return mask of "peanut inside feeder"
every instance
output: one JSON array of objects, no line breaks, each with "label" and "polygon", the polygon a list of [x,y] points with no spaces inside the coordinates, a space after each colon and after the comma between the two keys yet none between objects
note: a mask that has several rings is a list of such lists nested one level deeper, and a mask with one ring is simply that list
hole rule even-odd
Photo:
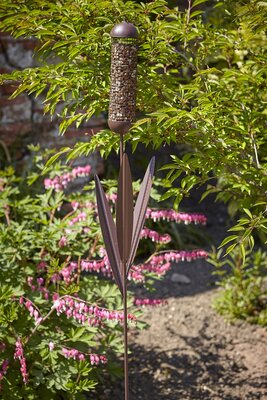
[{"label": "peanut inside feeder", "polygon": [[111,130],[122,135],[123,134],[127,133],[131,125],[135,118],[136,102],[137,65],[137,42],[138,34],[134,24],[123,22],[114,27],[111,32],[112,41],[111,56],[111,85],[110,92],[109,115],[108,123]]}]

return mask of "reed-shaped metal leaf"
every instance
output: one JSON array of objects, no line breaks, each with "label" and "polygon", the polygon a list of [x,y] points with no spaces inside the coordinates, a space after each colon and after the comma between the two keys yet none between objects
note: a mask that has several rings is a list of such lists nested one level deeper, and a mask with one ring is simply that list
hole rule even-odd
[{"label": "reed-shaped metal leaf", "polygon": [[127,264],[127,272],[128,272],[135,257],[140,238],[140,234],[144,224],[147,207],[151,189],[155,165],[155,157],[153,157],[150,162],[148,166],[143,180],[141,185],[140,190],[135,206],[134,210],[133,225],[133,234],[131,246],[131,250],[129,258]]},{"label": "reed-shaped metal leaf", "polygon": [[95,175],[96,193],[98,212],[102,234],[109,262],[113,272],[115,280],[122,294],[123,292],[123,288],[122,279],[120,271],[120,259],[117,240],[115,224],[112,217],[108,202],[101,184],[97,175]]},{"label": "reed-shaped metal leaf", "polygon": [[129,257],[131,249],[132,234],[133,228],[133,194],[131,173],[127,154],[124,153],[121,164],[118,185],[116,208],[116,223],[117,237],[120,256],[123,263],[126,263]]}]

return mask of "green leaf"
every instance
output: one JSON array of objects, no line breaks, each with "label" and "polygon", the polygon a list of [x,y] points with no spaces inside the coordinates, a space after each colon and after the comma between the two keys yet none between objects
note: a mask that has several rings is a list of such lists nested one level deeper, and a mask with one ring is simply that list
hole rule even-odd
[{"label": "green leaf", "polygon": [[242,257],[242,263],[243,267],[245,265],[246,257],[246,252],[245,247],[243,243],[240,244],[240,249]]},{"label": "green leaf", "polygon": [[252,215],[250,211],[251,210],[246,209],[248,208],[243,208],[244,212],[252,219]]},{"label": "green leaf", "polygon": [[246,229],[242,226],[239,226],[237,225],[227,230],[230,231],[228,232],[232,231],[236,232],[245,230]]},{"label": "green leaf", "polygon": [[43,175],[47,172],[48,168],[54,164],[61,155],[71,151],[71,148],[67,147],[66,147],[62,149],[48,160],[46,163],[44,168],[42,174]]},{"label": "green leaf", "polygon": [[208,1],[206,0],[194,0],[193,3],[193,7],[195,7]]},{"label": "green leaf", "polygon": [[232,252],[235,248],[237,245],[237,243],[233,243],[235,244],[230,245],[227,249],[225,253],[225,256]]},{"label": "green leaf", "polygon": [[222,241],[222,242],[219,247],[220,248],[224,246],[230,242],[231,241],[233,241],[239,238],[240,237],[235,235],[231,235],[227,237]]}]

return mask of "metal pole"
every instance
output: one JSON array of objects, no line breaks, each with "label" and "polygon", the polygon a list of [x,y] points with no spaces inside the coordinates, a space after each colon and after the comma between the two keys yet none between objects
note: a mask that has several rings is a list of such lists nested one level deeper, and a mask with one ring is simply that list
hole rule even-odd
[{"label": "metal pole", "polygon": [[124,135],[120,134],[120,167],[122,164],[123,155],[124,151],[123,136]]},{"label": "metal pole", "polygon": [[128,374],[129,376],[128,365],[128,322],[127,313],[128,315],[127,308],[127,278],[126,263],[122,263],[123,277],[123,289],[124,287],[123,294],[124,318],[124,382],[125,400],[129,400],[129,381]]},{"label": "metal pole", "polygon": [[[125,396],[124,398],[125,400],[129,400],[129,393],[128,360],[128,322],[127,313],[128,315],[127,308],[127,269],[126,262],[121,261],[121,269],[123,276],[123,298],[124,320],[123,326],[124,346],[124,392]],[[122,168],[122,163],[124,151],[123,136],[124,135],[120,134],[120,165]]]}]

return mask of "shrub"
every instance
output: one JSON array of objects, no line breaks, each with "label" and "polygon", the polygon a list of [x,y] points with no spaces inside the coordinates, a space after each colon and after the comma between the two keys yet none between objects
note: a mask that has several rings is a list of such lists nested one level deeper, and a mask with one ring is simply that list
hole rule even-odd
[{"label": "shrub", "polygon": [[217,268],[215,273],[220,278],[218,284],[223,289],[214,302],[215,309],[226,318],[231,320],[236,319],[245,319],[252,323],[255,323],[263,326],[267,326],[267,289],[264,277],[267,272],[267,259],[266,252],[259,250],[254,252],[248,251],[247,256],[244,262],[239,250],[235,249],[227,259],[221,259],[221,252],[214,254],[210,261]]},{"label": "shrub", "polygon": [[[35,399],[84,398],[82,393],[93,389],[102,377],[104,370],[116,377],[121,372],[114,354],[122,352],[121,323],[124,317],[120,293],[112,279],[112,273],[106,257],[96,212],[94,185],[89,179],[91,169],[90,165],[71,168],[58,163],[47,169],[47,175],[44,179],[40,173],[43,169],[43,156],[36,154],[35,159],[35,170],[23,178],[15,175],[14,170],[10,167],[0,173],[0,333],[0,371],[1,393],[5,399]],[[207,256],[203,250],[183,251],[163,251],[165,244],[171,240],[171,236],[147,227],[142,230],[143,238],[150,238],[155,244],[153,252],[145,262],[133,265],[129,275],[131,282],[151,285],[151,278],[160,278],[170,269],[172,261],[182,261]],[[197,214],[190,215],[168,210],[160,210],[149,208],[147,218],[150,222],[164,219],[188,223],[205,223],[205,217]],[[135,299],[130,292],[129,297],[130,310],[128,316],[129,322],[140,327],[144,324],[136,320],[142,305],[158,305],[165,301],[158,299]],[[110,203],[116,200],[115,181],[103,180]],[[151,196],[158,201],[159,195],[154,188]],[[134,186],[136,193],[140,184],[135,181]],[[79,185],[73,185],[78,178]]]}]

